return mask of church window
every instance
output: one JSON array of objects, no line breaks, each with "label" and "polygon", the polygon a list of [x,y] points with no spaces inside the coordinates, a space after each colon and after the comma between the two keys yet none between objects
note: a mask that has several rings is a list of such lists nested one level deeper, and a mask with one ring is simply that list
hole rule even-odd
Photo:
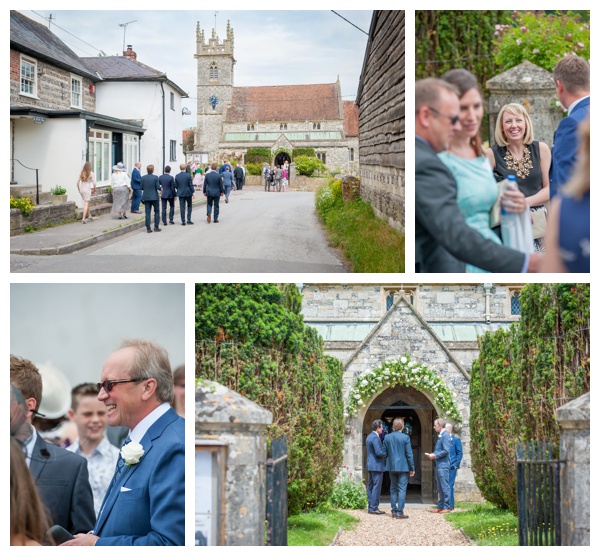
[{"label": "church window", "polygon": [[350,148],[349,151],[349,160],[350,162],[354,161],[354,148]]},{"label": "church window", "polygon": [[255,125],[253,123],[249,123],[248,125],[247,123],[247,131],[254,131],[255,129]]},{"label": "church window", "polygon": [[209,77],[212,81],[214,78],[214,80],[218,79],[218,68],[216,64],[216,63],[213,62],[210,67],[209,73]]},{"label": "church window", "polygon": [[397,299],[402,295],[408,298],[411,305],[415,306],[416,287],[399,286],[384,287],[385,311],[389,310]]},{"label": "church window", "polygon": [[512,316],[516,316],[521,314],[520,299],[519,300],[520,295],[520,291],[512,291],[511,294],[510,304],[511,308],[511,314]]},{"label": "church window", "polygon": [[319,158],[323,164],[326,164],[326,153],[316,153],[317,158]]},{"label": "church window", "polygon": [[281,131],[286,130],[287,130],[287,123],[280,123],[280,129]]},{"label": "church window", "polygon": [[321,128],[321,123],[319,122],[313,122],[313,130],[320,130]]}]

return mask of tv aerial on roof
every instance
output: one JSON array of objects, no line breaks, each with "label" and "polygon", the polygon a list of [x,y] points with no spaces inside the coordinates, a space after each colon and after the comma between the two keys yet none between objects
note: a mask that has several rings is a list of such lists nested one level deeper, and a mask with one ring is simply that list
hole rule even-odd
[{"label": "tv aerial on roof", "polygon": [[138,20],[133,20],[128,22],[119,24],[120,27],[123,27],[124,31],[123,45],[122,52],[125,52],[125,36],[127,25],[129,25],[129,24],[137,21]]}]

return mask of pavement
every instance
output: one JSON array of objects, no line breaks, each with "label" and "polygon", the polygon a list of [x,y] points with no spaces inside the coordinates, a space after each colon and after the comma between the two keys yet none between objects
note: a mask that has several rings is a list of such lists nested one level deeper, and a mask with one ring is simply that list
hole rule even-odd
[{"label": "pavement", "polygon": [[[16,255],[60,255],[72,253],[97,244],[145,227],[145,213],[144,205],[140,205],[141,214],[127,213],[127,219],[120,220],[118,216],[109,213],[95,216],[93,221],[88,221],[84,225],[81,220],[44,229],[10,238],[10,253]],[[194,212],[200,206],[206,206],[206,199],[201,195],[201,199],[194,199],[192,206]],[[176,203],[174,221],[180,225],[180,215],[178,202]],[[152,223],[155,217],[152,213]]]}]

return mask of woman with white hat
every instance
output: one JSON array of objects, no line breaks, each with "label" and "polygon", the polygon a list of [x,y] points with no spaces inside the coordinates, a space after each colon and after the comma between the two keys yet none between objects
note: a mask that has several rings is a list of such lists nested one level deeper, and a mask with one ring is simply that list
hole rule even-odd
[{"label": "woman with white hat", "polygon": [[133,191],[130,185],[130,180],[126,173],[127,167],[121,162],[113,166],[113,173],[111,179],[111,183],[113,200],[113,204],[111,212],[113,214],[117,213],[119,215],[119,219],[127,218],[126,213],[130,208],[130,201]]}]

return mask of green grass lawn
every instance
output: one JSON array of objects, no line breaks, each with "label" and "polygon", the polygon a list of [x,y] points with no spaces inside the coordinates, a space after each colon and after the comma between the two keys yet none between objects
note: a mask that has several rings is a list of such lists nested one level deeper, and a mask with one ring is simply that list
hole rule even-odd
[{"label": "green grass lawn", "polygon": [[458,503],[456,508],[462,510],[449,513],[444,517],[457,528],[462,528],[467,536],[480,546],[518,546],[518,517],[507,510],[497,508],[491,504]]},{"label": "green grass lawn", "polygon": [[326,546],[330,545],[340,527],[349,530],[357,524],[359,520],[342,511],[336,510],[323,510],[305,513],[288,517],[288,546]]},{"label": "green grass lawn", "polygon": [[375,217],[371,205],[360,200],[355,200],[336,207],[327,213],[323,220],[333,246],[341,249],[344,255],[351,265],[351,272],[374,273],[396,273],[405,271],[405,256],[404,235],[392,228],[385,222]]}]

